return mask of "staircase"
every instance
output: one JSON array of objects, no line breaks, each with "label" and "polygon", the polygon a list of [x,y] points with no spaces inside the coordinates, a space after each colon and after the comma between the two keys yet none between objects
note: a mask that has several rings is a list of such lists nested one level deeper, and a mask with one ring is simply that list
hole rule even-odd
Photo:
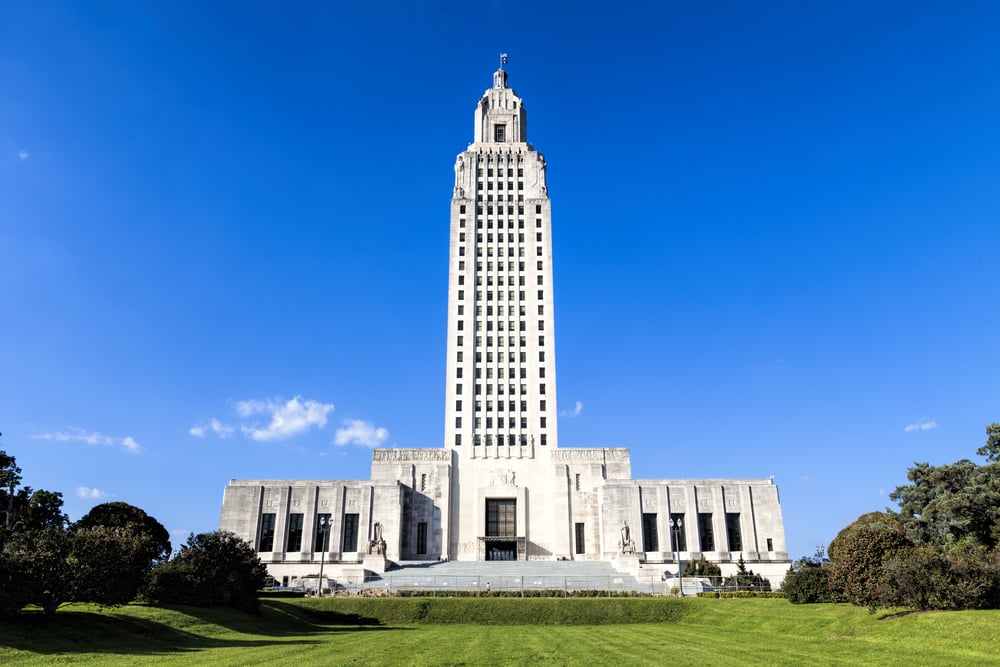
[{"label": "staircase", "polygon": [[403,562],[383,574],[373,574],[365,578],[365,587],[391,591],[402,590],[427,591],[436,594],[446,594],[450,591],[508,591],[561,590],[569,592],[585,590],[661,592],[662,583],[652,590],[648,584],[639,582],[635,577],[616,571],[610,563],[602,561],[450,561],[429,563],[428,562]]}]

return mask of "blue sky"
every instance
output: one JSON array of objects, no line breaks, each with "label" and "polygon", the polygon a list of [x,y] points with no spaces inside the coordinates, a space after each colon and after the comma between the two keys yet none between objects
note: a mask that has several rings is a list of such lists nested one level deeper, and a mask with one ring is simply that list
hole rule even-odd
[{"label": "blue sky", "polygon": [[0,2],[0,446],[16,456],[29,485],[63,492],[72,519],[104,499],[131,502],[157,517],[176,537],[216,528],[223,487],[230,478],[367,479],[372,445],[438,447],[443,443],[448,221],[454,158],[472,139],[473,110],[504,50],[510,54],[510,83],[525,100],[532,144],[546,155],[552,205],[561,446],[630,446],[634,477],[776,477],[792,556],[808,555],[861,513],[884,508],[913,461],[947,462],[976,455],[986,424],[1000,420],[1000,276],[996,266],[1000,241],[1000,5],[992,2],[689,2],[621,3],[551,2],[265,3]]}]

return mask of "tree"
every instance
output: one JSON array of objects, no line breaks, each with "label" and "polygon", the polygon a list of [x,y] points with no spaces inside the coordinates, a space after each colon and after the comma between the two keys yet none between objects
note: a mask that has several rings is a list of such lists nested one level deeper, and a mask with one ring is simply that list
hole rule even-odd
[{"label": "tree", "polygon": [[735,575],[728,577],[724,580],[724,586],[734,588],[737,590],[746,590],[771,591],[771,586],[770,581],[761,575],[747,569],[746,564],[741,554],[737,564],[737,572]]},{"label": "tree", "polygon": [[986,427],[987,440],[985,444],[977,450],[977,454],[986,458],[986,460],[993,463],[1000,462],[1000,423],[995,422]]},{"label": "tree", "polygon": [[257,611],[259,604],[256,592],[263,587],[267,573],[266,568],[250,545],[233,533],[222,531],[189,536],[187,543],[171,560],[160,564],[153,569],[143,595],[152,602],[164,602],[202,606],[230,606],[249,611]]},{"label": "tree", "polygon": [[74,525],[78,529],[92,528],[99,526],[111,529],[128,529],[140,534],[150,537],[150,542],[148,554],[151,560],[156,561],[168,558],[171,552],[171,545],[168,532],[165,527],[143,510],[124,502],[111,502],[96,505]]},{"label": "tree", "polygon": [[72,537],[66,529],[58,527],[46,527],[38,529],[17,531],[8,542],[4,555],[11,559],[16,577],[17,594],[26,596],[28,602],[39,605],[47,615],[53,614],[60,605],[72,598],[74,570],[69,565],[68,559],[72,546]]},{"label": "tree", "polygon": [[996,546],[1000,531],[1000,462],[980,466],[968,460],[961,460],[952,464],[937,466],[921,463],[910,468],[907,476],[911,484],[898,487],[889,497],[899,504],[898,518],[910,540],[915,544],[934,544],[944,547],[969,539],[991,548]]},{"label": "tree", "polygon": [[803,604],[832,602],[829,580],[829,562],[824,556],[824,548],[818,546],[814,556],[801,558],[794,563],[787,573],[782,585],[782,590],[789,601],[794,604]]},{"label": "tree", "polygon": [[168,532],[158,521],[139,508],[123,502],[112,502],[95,506],[75,524],[72,551],[69,558],[75,574],[74,600],[88,601],[111,606],[125,604],[135,599],[153,566],[168,556],[171,549]]},{"label": "tree", "polygon": [[884,568],[885,563],[895,558],[911,544],[894,516],[883,512],[873,512],[862,516],[841,531],[830,544],[829,551],[831,564],[829,575],[831,591],[835,597],[861,606],[867,606],[872,611],[886,600],[886,576]]},{"label": "tree", "polygon": [[697,560],[692,560],[685,564],[683,571],[683,577],[717,577],[721,576],[721,568],[716,564],[708,561],[703,557]]}]

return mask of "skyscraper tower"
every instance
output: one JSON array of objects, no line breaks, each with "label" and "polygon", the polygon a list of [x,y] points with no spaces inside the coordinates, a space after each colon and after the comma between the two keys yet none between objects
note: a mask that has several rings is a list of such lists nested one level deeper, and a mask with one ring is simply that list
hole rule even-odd
[{"label": "skyscraper tower", "polygon": [[544,157],[527,142],[527,115],[522,101],[507,84],[507,73],[502,67],[493,74],[493,84],[475,108],[474,142],[456,158],[451,215],[447,361],[446,446],[455,449],[461,458],[534,458],[539,449],[557,447],[555,360],[552,291],[551,220]]}]

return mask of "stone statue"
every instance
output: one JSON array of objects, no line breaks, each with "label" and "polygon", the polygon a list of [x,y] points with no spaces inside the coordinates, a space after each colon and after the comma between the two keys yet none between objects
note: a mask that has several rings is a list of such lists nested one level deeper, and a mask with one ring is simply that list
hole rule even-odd
[{"label": "stone statue", "polygon": [[381,522],[375,522],[373,528],[373,538],[369,542],[368,553],[385,556],[386,551],[386,543],[383,537],[383,532]]},{"label": "stone statue", "polygon": [[621,538],[619,544],[619,553],[624,554],[628,553],[633,555],[635,552],[635,544],[630,535],[630,529],[626,521],[624,521],[620,532]]}]

